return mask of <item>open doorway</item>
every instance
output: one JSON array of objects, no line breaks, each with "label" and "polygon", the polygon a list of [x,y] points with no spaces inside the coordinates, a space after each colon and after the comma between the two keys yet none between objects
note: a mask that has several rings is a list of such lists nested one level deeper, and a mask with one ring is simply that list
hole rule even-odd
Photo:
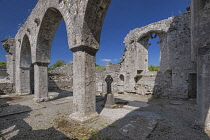
[{"label": "open doorway", "polygon": [[188,88],[189,86],[188,93],[188,97],[191,98],[196,98],[197,96],[197,73],[189,73],[188,78],[189,84]]}]

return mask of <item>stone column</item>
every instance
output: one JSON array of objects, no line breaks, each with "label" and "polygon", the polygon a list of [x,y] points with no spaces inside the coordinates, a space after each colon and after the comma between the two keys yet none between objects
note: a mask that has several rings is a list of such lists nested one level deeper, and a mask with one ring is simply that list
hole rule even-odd
[{"label": "stone column", "polygon": [[20,95],[26,95],[31,93],[30,82],[30,68],[22,67],[21,66],[17,72],[16,88],[16,93]]},{"label": "stone column", "polygon": [[74,95],[73,106],[74,112],[70,115],[70,119],[81,122],[85,122],[98,116],[97,112],[96,111],[96,101],[95,97],[96,93],[95,70],[95,54],[98,51],[85,46],[80,46],[75,48],[71,49],[73,52],[74,63],[73,68],[73,97]]},{"label": "stone column", "polygon": [[48,93],[48,63],[35,63],[34,66],[34,90],[35,96],[34,101],[39,102],[47,101],[49,100]]},{"label": "stone column", "polygon": [[198,52],[197,69],[197,107],[197,111],[198,123],[205,127],[206,130],[210,130],[210,46],[206,46],[202,48],[200,48],[199,47]]}]

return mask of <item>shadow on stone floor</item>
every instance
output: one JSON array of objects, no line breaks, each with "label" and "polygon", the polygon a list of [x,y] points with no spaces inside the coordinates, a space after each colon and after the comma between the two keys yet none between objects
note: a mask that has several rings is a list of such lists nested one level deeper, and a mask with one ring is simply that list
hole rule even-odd
[{"label": "shadow on stone floor", "polygon": [[[209,140],[209,138],[202,129],[196,128],[193,127],[196,111],[195,101],[189,100],[182,100],[183,104],[177,105],[169,104],[173,100],[167,99],[162,99],[152,98],[147,102],[148,106],[145,106],[138,109],[132,110],[127,109],[123,108],[113,109],[103,109],[100,115],[106,116],[108,118],[114,120],[112,124],[102,124],[107,126],[101,130],[89,139],[93,139],[99,138],[109,140],[144,140],[146,139],[151,140],[155,140],[159,139],[163,140],[174,139],[178,139],[183,140],[188,139],[201,140],[199,139],[205,140]],[[144,105],[144,103],[138,101],[134,101],[133,107],[136,107],[138,105]],[[121,116],[118,114],[126,114],[125,116]],[[132,106],[132,100],[130,104]],[[115,118],[119,117],[119,119]],[[122,100],[125,101],[127,100]]]},{"label": "shadow on stone floor", "polygon": [[[53,127],[51,127],[47,129],[33,130],[32,128],[24,119],[30,116],[29,114],[32,110],[31,108],[27,106],[23,106],[16,104],[11,106],[15,107],[13,108],[18,108],[20,112],[12,115],[0,117],[0,139],[3,140],[70,140],[66,135],[57,130]],[[0,111],[2,111],[7,108],[5,107],[0,107]],[[22,109],[22,113],[21,111]]]},{"label": "shadow on stone floor", "polygon": [[49,91],[49,96],[53,96],[52,97],[51,101],[59,99],[68,97],[72,97],[73,96],[73,92],[71,91],[58,89],[57,90],[53,90]]}]

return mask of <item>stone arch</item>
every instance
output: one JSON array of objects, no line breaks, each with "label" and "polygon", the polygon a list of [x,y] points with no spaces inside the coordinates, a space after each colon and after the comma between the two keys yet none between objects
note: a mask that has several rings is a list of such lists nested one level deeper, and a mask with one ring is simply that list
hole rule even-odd
[{"label": "stone arch", "polygon": [[[23,26],[19,30],[15,38],[16,42],[16,47],[20,45],[22,40],[21,39],[22,35],[29,34],[29,39],[32,46],[31,50],[32,54],[32,63],[34,64],[35,99],[36,102],[45,101],[49,100],[48,93],[48,65],[50,62],[50,53],[52,41],[57,28],[61,20],[64,19],[68,36],[68,40],[69,48],[73,51],[74,55],[73,54],[74,65],[73,70],[74,78],[73,82],[74,90],[77,94],[74,97],[74,113],[69,117],[75,120],[81,121],[85,121],[94,117],[97,116],[95,105],[95,55],[99,47],[101,30],[104,18],[111,0],[101,0],[97,1],[93,0],[69,0],[65,1],[57,0],[52,0],[48,1],[44,0],[39,0],[36,6],[32,12]],[[16,48],[18,56],[15,56],[19,59],[21,54],[19,54],[20,48]],[[17,64],[18,67],[21,64]],[[18,74],[21,76],[21,72]]]},{"label": "stone arch", "polygon": [[30,67],[32,62],[31,57],[31,45],[29,39],[27,35],[24,35],[24,36],[22,40],[21,48],[20,53],[20,67],[28,68]]},{"label": "stone arch", "polygon": [[53,8],[48,8],[46,11],[42,20],[38,34],[37,40],[36,53],[36,62],[43,63],[50,63],[50,53],[52,44],[54,37],[55,34],[58,27],[60,23],[63,18],[63,17],[59,11],[57,9]]},{"label": "stone arch", "polygon": [[[133,63],[135,71],[138,70],[148,71],[148,48],[150,45],[149,43],[148,45],[149,38],[150,38],[152,34],[156,34],[160,39],[160,42],[158,43],[160,46],[160,50],[164,50],[164,52],[160,51],[160,58],[162,54],[163,55],[167,56],[167,53],[166,55],[162,53],[168,52],[166,51],[167,47],[165,47],[167,43],[167,33],[169,30],[170,26],[173,21],[173,19],[171,16],[170,18],[154,23],[153,23],[141,28],[137,28],[133,30],[125,37],[124,42],[127,51],[125,51],[125,53],[129,53],[134,49],[136,49],[135,54],[131,54],[136,56],[134,57],[136,58]],[[168,62],[164,60],[163,62],[161,59],[160,63],[160,66],[164,65],[162,64],[161,63],[166,63]],[[131,62],[131,60],[124,60],[128,62]],[[139,61],[142,64],[140,65],[139,66]],[[124,59],[128,59],[130,58],[126,58]]]},{"label": "stone arch", "polygon": [[125,81],[124,76],[123,73],[122,75],[121,73],[119,77],[122,84],[123,82],[124,84],[124,79]]},{"label": "stone arch", "polygon": [[164,65],[162,63],[161,55],[162,53],[163,48],[164,49],[168,49],[163,46],[165,45],[167,40],[166,38],[167,36],[166,37],[166,32],[158,30],[150,30],[152,31],[147,31],[149,32],[145,33],[139,38],[137,42],[137,46],[141,47],[142,49],[143,47],[141,55],[144,55],[144,58],[142,59],[145,59],[144,68],[144,70],[148,71],[148,62],[149,50],[148,52],[149,46],[152,44],[149,44],[149,39],[152,38],[156,38],[156,36],[158,36],[160,40],[158,43],[160,46],[160,59],[159,57],[160,62],[160,66]]},{"label": "stone arch", "polygon": [[[36,53],[36,62],[34,63],[34,67],[36,76],[34,80],[35,80],[35,99],[37,102],[49,100],[48,95],[48,65],[50,62],[50,56],[53,39],[59,25],[63,18],[66,24],[66,21],[63,16],[59,10],[53,7],[51,7],[47,9],[41,22],[40,25],[39,31],[37,36]],[[68,27],[66,26],[66,30],[68,30]]]},{"label": "stone arch", "polygon": [[30,38],[26,35],[23,36],[25,37],[23,37],[20,49],[20,54],[19,65],[17,68],[16,75],[17,73],[16,84],[16,91],[17,93],[22,95],[26,94],[30,94],[31,92],[31,67],[32,63],[31,52],[31,45],[29,39]]}]

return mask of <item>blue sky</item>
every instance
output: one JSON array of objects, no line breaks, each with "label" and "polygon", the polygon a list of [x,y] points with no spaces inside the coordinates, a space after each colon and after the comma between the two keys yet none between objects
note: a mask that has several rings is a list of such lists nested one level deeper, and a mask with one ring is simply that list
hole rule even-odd
[{"label": "blue sky", "polygon": [[[101,43],[100,48],[96,56],[96,63],[100,65],[104,65],[107,61],[111,61],[111,63],[118,63],[124,51],[125,47],[123,43],[124,38],[129,32],[129,31],[149,24],[155,22],[165,19],[169,17],[178,15],[182,13],[186,12],[186,7],[190,5],[190,0],[112,0],[111,4],[107,13],[104,23],[101,36]],[[24,23],[31,11],[35,6],[38,0],[0,0],[0,40],[10,37],[14,37],[16,34],[19,26]],[[66,29],[65,28],[65,23],[62,21],[56,33],[53,43],[51,54],[51,64],[59,59],[63,59],[68,62],[73,60],[72,53],[69,49],[67,41]],[[149,64],[159,65],[159,46],[157,45],[158,39],[149,40],[152,45],[149,49]],[[0,47],[0,62],[5,62],[6,58],[5,57],[6,53],[3,49],[3,47]]]}]

